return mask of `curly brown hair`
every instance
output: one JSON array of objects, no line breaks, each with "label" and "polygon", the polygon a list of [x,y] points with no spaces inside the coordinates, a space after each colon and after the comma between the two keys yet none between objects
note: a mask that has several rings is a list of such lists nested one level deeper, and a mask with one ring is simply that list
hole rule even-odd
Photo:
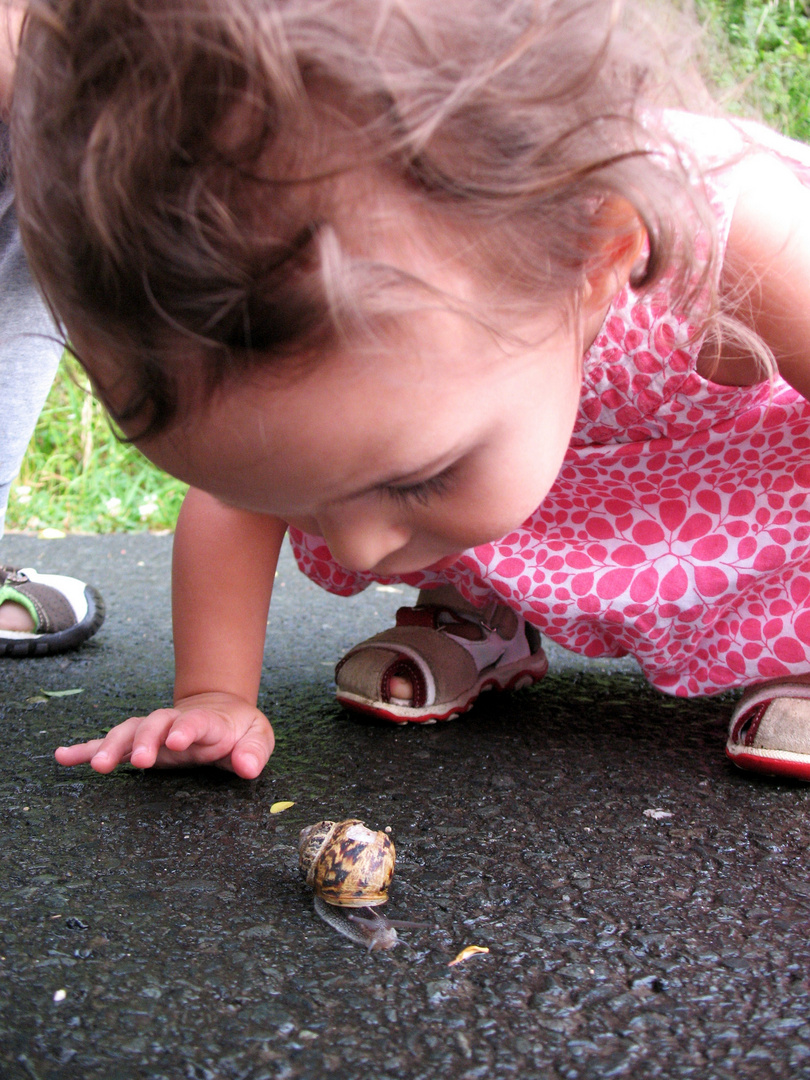
[{"label": "curly brown hair", "polygon": [[[186,379],[208,392],[258,365],[288,372],[338,341],[387,318],[420,285],[366,254],[374,191],[396,188],[430,225],[430,235],[453,237],[466,262],[512,303],[563,303],[577,290],[605,220],[597,209],[615,194],[629,201],[649,235],[649,254],[634,283],[647,286],[668,268],[685,303],[695,286],[694,217],[710,231],[710,217],[682,159],[652,120],[651,106],[677,99],[671,41],[662,46],[658,5],[601,0],[226,0],[31,0],[19,57],[11,124],[21,229],[34,273],[63,328],[81,326],[114,354],[131,387],[117,418],[154,434],[173,422]],[[81,358],[93,374],[93,356]]]}]

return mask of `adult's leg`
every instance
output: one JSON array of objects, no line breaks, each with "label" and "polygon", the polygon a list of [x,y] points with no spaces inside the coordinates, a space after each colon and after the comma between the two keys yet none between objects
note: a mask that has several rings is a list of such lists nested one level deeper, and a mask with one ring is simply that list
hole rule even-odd
[{"label": "adult's leg", "polygon": [[[55,374],[61,350],[49,313],[33,282],[27,266],[17,226],[8,155],[7,128],[0,126],[0,404],[0,533],[2,537],[10,487],[16,475]],[[43,575],[27,568],[19,570],[0,564],[0,655],[29,656],[57,652],[77,646],[97,630],[104,618],[103,602],[96,590],[72,577],[51,574]]]}]

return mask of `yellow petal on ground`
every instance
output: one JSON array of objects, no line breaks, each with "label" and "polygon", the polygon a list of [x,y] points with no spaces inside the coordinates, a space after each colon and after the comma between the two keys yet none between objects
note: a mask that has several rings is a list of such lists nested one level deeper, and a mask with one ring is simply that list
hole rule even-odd
[{"label": "yellow petal on ground", "polygon": [[270,810],[270,814],[277,814],[285,811],[295,805],[295,803],[291,801],[278,801],[271,805]]},{"label": "yellow petal on ground", "polygon": [[489,953],[489,949],[490,948],[472,945],[466,947],[457,955],[455,959],[449,962],[447,966],[454,966],[464,961],[473,955]]}]

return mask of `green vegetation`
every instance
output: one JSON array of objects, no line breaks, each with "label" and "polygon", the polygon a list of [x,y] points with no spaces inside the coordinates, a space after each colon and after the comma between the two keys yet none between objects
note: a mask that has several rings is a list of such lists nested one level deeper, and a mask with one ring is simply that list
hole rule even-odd
[{"label": "green vegetation", "polygon": [[[78,532],[157,530],[172,529],[185,487],[156,470],[132,448],[116,441],[99,407],[89,395],[84,378],[69,362],[63,362],[11,498],[7,519],[8,529],[41,531],[46,528]],[[810,3],[799,0],[695,0],[696,11],[707,30],[707,56],[711,77],[730,109],[759,116],[786,134],[810,142]]]},{"label": "green vegetation", "polygon": [[90,533],[173,529],[186,487],[146,462],[134,448],[117,440],[99,403],[91,396],[86,377],[73,359],[66,355],[40,419],[17,481],[11,491],[6,528],[40,532],[45,529]]},{"label": "green vegetation", "polygon": [[810,2],[799,0],[695,0],[696,11],[707,30],[710,72],[716,87],[726,96],[724,102],[730,109],[756,115],[791,137],[810,142]]}]

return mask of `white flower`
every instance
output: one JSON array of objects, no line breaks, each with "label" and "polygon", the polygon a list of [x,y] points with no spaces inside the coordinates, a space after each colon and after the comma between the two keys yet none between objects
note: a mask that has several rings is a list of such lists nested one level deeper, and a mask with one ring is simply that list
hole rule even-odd
[{"label": "white flower", "polygon": [[107,499],[104,505],[107,512],[110,516],[117,516],[120,514],[122,507],[122,502],[120,498],[116,497],[112,497]]},{"label": "white flower", "polygon": [[141,519],[144,520],[156,513],[159,508],[157,503],[154,498],[149,498],[137,508]]}]

